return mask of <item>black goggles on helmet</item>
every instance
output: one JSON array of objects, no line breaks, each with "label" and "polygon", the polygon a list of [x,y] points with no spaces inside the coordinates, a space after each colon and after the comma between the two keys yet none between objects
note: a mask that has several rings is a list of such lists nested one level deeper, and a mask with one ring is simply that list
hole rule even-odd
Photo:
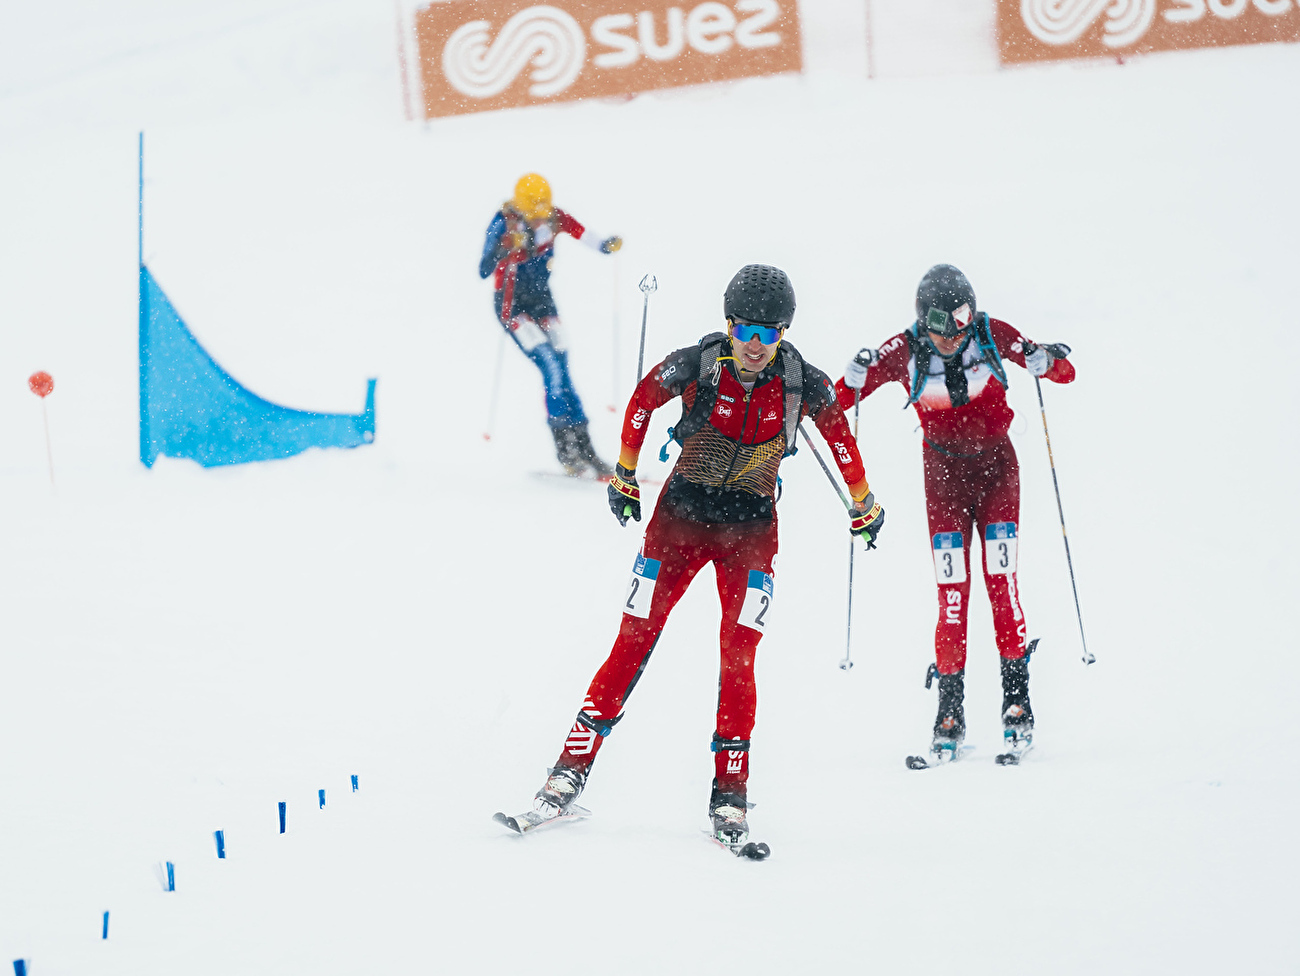
[{"label": "black goggles on helmet", "polygon": [[929,309],[926,315],[924,324],[926,331],[947,338],[956,338],[963,334],[973,321],[974,314],[968,304],[964,304],[952,312],[933,307]]}]

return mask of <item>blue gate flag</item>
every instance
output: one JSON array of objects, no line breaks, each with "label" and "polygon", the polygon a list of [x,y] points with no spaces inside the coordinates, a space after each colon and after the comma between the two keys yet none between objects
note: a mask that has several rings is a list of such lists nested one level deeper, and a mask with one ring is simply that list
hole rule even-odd
[{"label": "blue gate flag", "polygon": [[276,405],[249,391],[218,365],[192,334],[146,266],[140,265],[139,369],[140,457],[144,465],[151,468],[159,455],[192,459],[206,467],[268,460],[292,456],[312,447],[352,448],[373,442],[375,432],[374,399],[376,380],[369,379],[364,410],[361,414],[331,414],[298,410]]}]

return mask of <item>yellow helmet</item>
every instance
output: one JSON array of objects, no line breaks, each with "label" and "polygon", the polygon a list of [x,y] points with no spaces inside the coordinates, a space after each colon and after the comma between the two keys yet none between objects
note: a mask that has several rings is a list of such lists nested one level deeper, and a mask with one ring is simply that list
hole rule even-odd
[{"label": "yellow helmet", "polygon": [[512,202],[515,208],[527,219],[534,220],[548,217],[552,214],[551,189],[546,179],[539,174],[529,173],[520,178],[516,185]]}]

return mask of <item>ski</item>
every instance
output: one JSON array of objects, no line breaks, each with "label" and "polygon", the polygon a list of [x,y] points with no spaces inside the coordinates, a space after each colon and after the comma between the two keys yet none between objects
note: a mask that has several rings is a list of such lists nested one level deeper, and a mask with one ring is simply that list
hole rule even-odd
[{"label": "ski", "polygon": [[769,845],[765,843],[748,841],[737,844],[729,844],[719,839],[710,830],[705,830],[704,833],[707,839],[715,846],[726,851],[739,858],[758,861],[767,859],[771,852]]},{"label": "ski", "polygon": [[[540,481],[574,484],[609,484],[612,479],[612,475],[597,475],[590,472],[586,472],[570,475],[562,471],[546,471],[536,470],[529,473]],[[642,487],[662,487],[663,481],[653,478],[638,478],[638,484]]]},{"label": "ski", "polygon": [[494,821],[521,835],[542,827],[561,822],[585,819],[591,816],[591,811],[576,804],[571,804],[565,811],[549,816],[531,810],[512,816],[499,812],[492,817]]},{"label": "ski", "polygon": [[905,758],[905,763],[908,769],[916,770],[939,767],[949,765],[953,762],[958,761],[974,750],[976,746],[964,744],[956,750],[952,758],[948,760],[938,760],[931,757],[916,755],[910,755]]},{"label": "ski", "polygon": [[612,475],[603,476],[588,472],[582,472],[570,475],[562,471],[534,471],[530,474],[539,480],[550,481],[557,481],[561,483],[589,483],[608,484],[612,479]]}]

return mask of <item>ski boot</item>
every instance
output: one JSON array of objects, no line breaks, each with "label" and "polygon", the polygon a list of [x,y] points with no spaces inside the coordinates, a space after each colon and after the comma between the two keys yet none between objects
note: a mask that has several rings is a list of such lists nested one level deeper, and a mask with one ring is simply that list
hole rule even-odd
[{"label": "ski boot", "polygon": [[1021,658],[1001,658],[1001,674],[1004,696],[1002,706],[1002,717],[1005,751],[995,759],[1000,765],[1014,765],[1032,748],[1034,721],[1028,690],[1028,665],[1031,646]]},{"label": "ski boot", "polygon": [[712,828],[712,835],[716,841],[734,850],[744,845],[748,838],[747,803],[744,793],[720,791],[715,778],[709,805],[709,812]]},{"label": "ski boot", "polygon": [[592,444],[587,424],[583,423],[570,428],[573,434],[575,453],[590,470],[595,478],[604,480],[613,477],[614,469],[597,455]]},{"label": "ski boot", "polygon": [[552,433],[555,443],[557,459],[564,469],[566,474],[571,477],[581,477],[586,467],[586,463],[580,451],[576,432],[577,428],[573,426],[552,427]]},{"label": "ski boot", "polygon": [[563,766],[555,766],[548,771],[548,777],[543,786],[535,795],[533,803],[534,812],[549,817],[565,814],[581,793],[585,785],[586,774],[579,769]]},{"label": "ski boot", "polygon": [[937,715],[934,726],[929,761],[933,766],[959,759],[966,730],[964,712],[964,670],[950,675],[938,674],[939,698]]}]

